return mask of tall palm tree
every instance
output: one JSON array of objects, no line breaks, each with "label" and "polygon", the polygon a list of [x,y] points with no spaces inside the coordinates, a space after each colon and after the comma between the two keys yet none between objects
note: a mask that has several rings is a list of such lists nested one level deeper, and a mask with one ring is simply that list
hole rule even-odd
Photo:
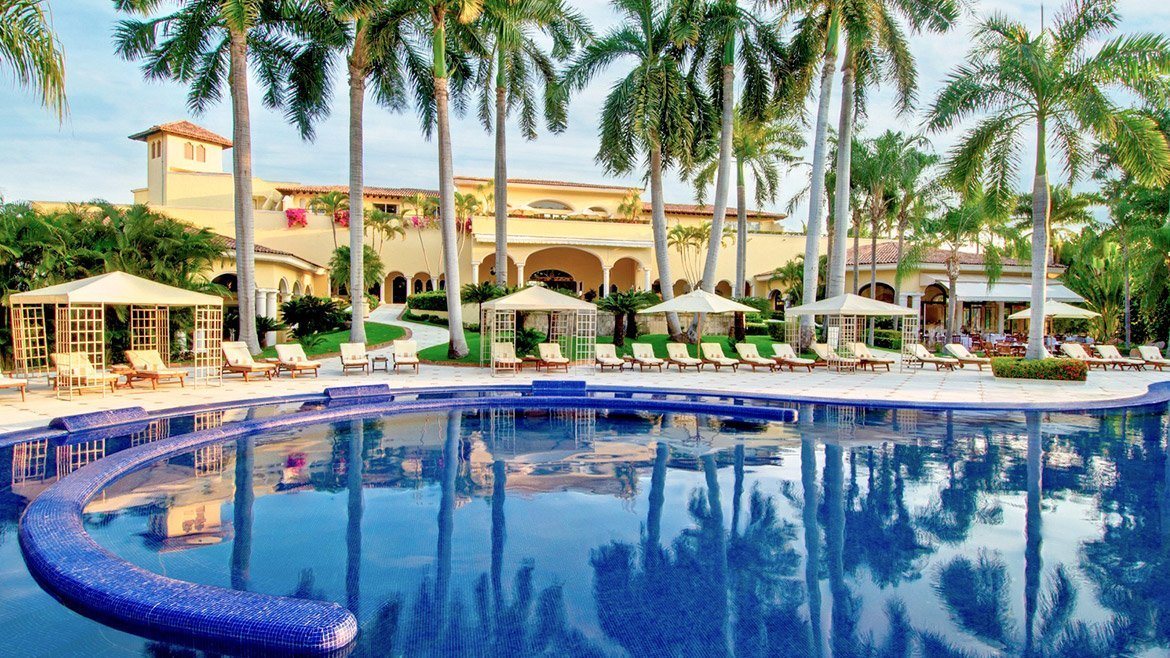
[{"label": "tall palm tree", "polygon": [[[1092,212],[1092,206],[1105,204],[1104,197],[1094,192],[1075,192],[1069,185],[1055,184],[1050,186],[1049,217],[1048,218],[1050,263],[1062,263],[1062,248],[1068,240],[1073,239],[1083,227],[1098,224]],[[1031,224],[1032,194],[1026,193],[1020,195],[1014,213],[1017,225],[1022,235],[1030,239],[1032,228]]]},{"label": "tall palm tree", "polygon": [[64,59],[60,44],[52,29],[46,3],[41,0],[0,0],[0,64],[7,68],[19,86],[29,89],[38,96],[42,105],[56,114],[59,121],[63,120],[67,111],[65,91],[65,72]]},{"label": "tall palm tree", "polygon": [[[286,107],[294,70],[304,75],[320,75],[320,70],[303,64],[306,43],[329,40],[315,31],[327,22],[319,20],[322,10],[314,3],[268,0],[182,0],[176,3],[165,3],[160,0],[115,0],[118,10],[144,17],[121,20],[115,32],[116,53],[128,60],[143,60],[144,75],[151,79],[168,79],[189,84],[188,105],[198,115],[220,99],[226,83],[232,103],[234,208],[239,310],[239,336],[254,354],[260,350],[256,328],[255,240],[248,72],[251,63],[264,87],[263,102],[270,108]],[[312,131],[307,121],[316,109],[308,102],[298,112],[295,108],[288,113],[305,135]],[[163,6],[174,11],[155,15]]]},{"label": "tall palm tree", "polygon": [[[864,102],[868,88],[885,81],[893,82],[896,89],[896,109],[901,113],[909,111],[914,103],[917,85],[915,65],[903,21],[914,34],[926,30],[940,34],[952,28],[958,17],[960,3],[956,0],[842,0],[842,27],[845,37],[845,50],[842,66],[842,96],[838,126],[838,143],[849,144],[853,138],[853,128],[856,117],[864,111]],[[834,253],[831,257],[828,291],[830,297],[843,293],[845,280],[845,239],[851,214],[851,149],[838,149],[833,210]]]},{"label": "tall palm tree", "polygon": [[[449,358],[460,358],[469,353],[462,317],[460,271],[450,118],[451,96],[461,99],[472,76],[470,57],[482,57],[487,52],[472,26],[482,12],[483,0],[392,0],[387,15],[382,51],[388,69],[403,71],[388,85],[398,107],[403,107],[408,85],[415,99],[425,136],[437,131],[439,182],[438,208],[450,334],[448,353]],[[429,64],[424,53],[429,49],[431,53]],[[464,104],[460,101],[455,103],[457,109]]]},{"label": "tall palm tree", "polygon": [[[604,104],[600,125],[600,145],[596,158],[608,174],[629,174],[645,159],[651,194],[651,222],[661,295],[665,301],[673,297],[662,175],[665,170],[676,164],[686,166],[713,132],[714,118],[710,105],[698,82],[683,70],[683,64],[697,37],[699,7],[690,0],[612,0],[620,18],[619,25],[583,49],[565,73],[565,83],[568,91],[581,89],[596,75],[616,60],[628,58],[634,61],[634,67],[614,85]],[[681,335],[677,314],[667,314],[668,333],[673,336]]]},{"label": "tall palm tree", "polygon": [[1130,34],[1098,42],[1120,22],[1115,0],[1072,0],[1050,25],[1033,34],[1026,26],[997,14],[985,19],[975,32],[975,46],[964,63],[949,76],[929,112],[928,127],[934,131],[946,130],[975,115],[985,115],[949,154],[946,164],[954,181],[965,188],[986,187],[993,200],[1006,206],[1011,202],[1024,128],[1034,126],[1037,154],[1034,168],[1031,247],[1032,295],[1027,358],[1041,359],[1046,291],[1050,201],[1047,152],[1053,146],[1062,156],[1071,181],[1080,174],[1093,141],[1114,145],[1117,163],[1142,183],[1158,184],[1170,177],[1170,147],[1155,121],[1143,113],[1118,105],[1106,92],[1117,87],[1156,107],[1170,94],[1170,39],[1156,34]]},{"label": "tall palm tree", "polygon": [[[924,218],[935,209],[942,189],[937,178],[929,174],[941,159],[935,154],[912,146],[903,151],[902,158],[896,182],[893,223],[897,238],[897,261],[901,262],[905,253],[906,238],[907,232],[914,223]],[[895,303],[901,303],[902,283],[901,270],[895,270],[894,297]]]},{"label": "tall palm tree", "polygon": [[[506,146],[507,118],[510,111],[518,110],[522,134],[528,141],[536,138],[538,104],[542,101],[544,118],[548,129],[557,134],[566,128],[566,97],[562,92],[553,60],[569,58],[576,46],[592,39],[592,32],[586,20],[571,6],[560,0],[483,0],[483,11],[478,25],[488,45],[487,57],[481,59],[478,76],[482,90],[479,106],[479,116],[486,130],[495,132],[495,150],[494,193],[496,284],[507,286],[507,175]],[[551,55],[546,53],[539,40],[541,33],[552,41]],[[533,78],[539,79],[543,89],[543,99],[538,100]]]},{"label": "tall palm tree", "polygon": [[350,211],[350,199],[347,193],[336,191],[331,191],[314,197],[309,201],[308,208],[311,212],[324,215],[329,218],[332,234],[334,250],[340,247],[337,236],[337,225],[342,219],[344,211]]},{"label": "tall palm tree", "polygon": [[[754,200],[757,207],[776,200],[783,168],[799,160],[796,152],[805,146],[798,125],[792,121],[775,117],[760,121],[751,119],[740,110],[735,117],[733,141],[733,155],[736,171],[737,215],[736,240],[736,272],[734,296],[746,294],[747,202],[747,171],[750,170],[755,184]],[[697,201],[702,204],[707,189],[716,177],[720,161],[719,154],[713,151],[694,177]]]}]

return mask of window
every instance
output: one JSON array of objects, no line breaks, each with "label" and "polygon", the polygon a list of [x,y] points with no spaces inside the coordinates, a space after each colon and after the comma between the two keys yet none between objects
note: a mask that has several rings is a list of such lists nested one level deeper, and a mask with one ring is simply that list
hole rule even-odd
[{"label": "window", "polygon": [[529,207],[537,209],[544,209],[564,211],[572,211],[572,207],[565,203],[560,201],[549,199],[545,199],[543,200],[535,201],[529,204]]},{"label": "window", "polygon": [[196,147],[196,157],[195,159],[199,162],[206,162],[206,148],[203,144]]},{"label": "window", "polygon": [[151,159],[155,159],[161,156],[161,148],[162,144],[161,140],[155,140],[149,143],[149,153]]},{"label": "window", "polygon": [[188,160],[194,160],[194,145],[190,142],[186,142],[184,145],[184,158]]},{"label": "window", "polygon": [[397,214],[398,210],[398,204],[390,203],[373,203],[372,205],[374,209],[383,212],[391,214]]}]

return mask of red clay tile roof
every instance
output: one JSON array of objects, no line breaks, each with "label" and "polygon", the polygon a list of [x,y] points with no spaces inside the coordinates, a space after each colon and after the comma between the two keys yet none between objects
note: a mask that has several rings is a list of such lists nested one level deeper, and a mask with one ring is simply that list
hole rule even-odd
[{"label": "red clay tile roof", "polygon": [[[316,268],[322,268],[322,266],[293,253],[275,249],[256,244],[254,247],[255,253],[284,256],[296,258]],[[219,234],[213,234],[215,243],[227,251],[235,251],[236,247],[236,239]]]},{"label": "red clay tile roof", "polygon": [[[341,192],[348,193],[349,189],[348,185],[301,185],[296,185],[279,186],[275,189],[283,195],[317,195],[332,192]],[[437,196],[439,191],[417,188],[390,188],[371,186],[366,186],[364,190],[366,196],[388,198],[406,198],[420,193],[429,196]]]},{"label": "red clay tile roof", "polygon": [[155,125],[144,131],[130,135],[130,140],[145,141],[150,136],[157,133],[171,134],[176,136],[185,137],[228,148],[232,147],[232,141],[209,130],[188,121],[184,120]]},{"label": "red clay tile roof", "polygon": [[[516,184],[543,185],[553,187],[569,187],[599,189],[626,190],[639,188],[616,184],[594,183],[588,183],[554,180],[519,178],[509,178],[507,182]],[[493,180],[489,178],[470,176],[455,176],[456,179],[485,182]]]},{"label": "red clay tile roof", "polygon": [[[666,215],[685,215],[700,216],[713,214],[713,207],[709,205],[668,203],[664,204]],[[781,220],[788,216],[782,213],[777,213],[754,210],[747,210],[748,217]],[[726,216],[735,217],[738,209],[729,206],[726,210]],[[652,212],[651,203],[643,203],[644,214]]]},{"label": "red clay tile roof", "polygon": [[[880,265],[888,265],[897,264],[897,242],[883,242],[878,244],[876,252],[877,256],[876,263]],[[931,249],[922,258],[922,263],[937,264],[945,264],[949,253],[941,249]],[[983,255],[969,252],[960,252],[959,257],[961,265],[981,265],[985,262]],[[858,251],[860,265],[869,265],[871,261],[871,250],[869,245],[863,245]],[[1015,259],[1004,258],[1001,263],[1006,266],[1013,266],[1027,264]],[[851,248],[847,253],[847,265],[854,265],[854,253]]]}]

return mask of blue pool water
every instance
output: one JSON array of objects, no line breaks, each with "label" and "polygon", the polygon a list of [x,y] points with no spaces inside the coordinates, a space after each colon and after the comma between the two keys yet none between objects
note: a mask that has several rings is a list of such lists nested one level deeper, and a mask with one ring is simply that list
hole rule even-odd
[{"label": "blue pool water", "polygon": [[[795,423],[748,421],[680,413],[506,409],[436,412],[310,426],[213,446],[153,465],[112,484],[86,508],[86,528],[105,549],[150,571],[198,583],[333,601],[348,607],[360,621],[355,656],[542,656],[1165,655],[1170,645],[1170,467],[1164,406],[1088,413],[942,412],[805,405]],[[35,494],[86,461],[135,444],[255,414],[297,413],[293,405],[169,421],[98,445],[31,442],[0,448],[0,467],[11,468],[12,481],[0,496],[0,654],[27,656],[191,655],[187,649],[120,632],[76,614],[42,591],[24,567],[15,532],[20,512]]]}]

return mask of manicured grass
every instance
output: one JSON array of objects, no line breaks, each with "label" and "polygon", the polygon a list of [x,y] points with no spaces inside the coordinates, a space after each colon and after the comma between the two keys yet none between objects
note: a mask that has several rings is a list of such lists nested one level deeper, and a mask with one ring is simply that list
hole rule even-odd
[{"label": "manicured grass", "polygon": [[465,331],[465,335],[469,348],[469,353],[461,359],[447,359],[448,344],[444,343],[423,349],[419,351],[419,358],[424,361],[446,363],[478,364],[480,356],[480,334],[477,332]]},{"label": "manicured grass", "polygon": [[[404,328],[397,326],[371,322],[365,322],[366,344],[371,347],[391,342],[403,337],[406,332]],[[306,355],[310,357],[322,355],[339,353],[341,343],[350,342],[350,336],[348,328],[320,335],[324,338],[319,344],[312,347],[305,347]],[[276,357],[275,347],[265,347],[261,354],[262,357]]]},{"label": "manicured grass", "polygon": [[[447,345],[443,344],[421,350],[419,354],[421,360],[440,363],[458,363],[479,364],[480,333],[467,331],[466,335],[470,350],[469,354],[462,359],[452,360],[447,358]],[[619,356],[631,354],[632,349],[629,345],[633,342],[652,344],[656,356],[663,358],[667,357],[666,344],[670,341],[668,336],[663,334],[644,334],[633,340],[627,339],[624,346],[617,349]],[[736,354],[727,335],[704,335],[701,341],[705,343],[718,343],[722,345],[724,354],[734,358]],[[748,336],[746,341],[760,346],[762,354],[771,355],[770,347],[763,347],[773,342],[769,336]],[[597,343],[612,343],[612,334],[597,337]],[[688,348],[692,356],[697,355],[697,346],[689,344]]]}]

